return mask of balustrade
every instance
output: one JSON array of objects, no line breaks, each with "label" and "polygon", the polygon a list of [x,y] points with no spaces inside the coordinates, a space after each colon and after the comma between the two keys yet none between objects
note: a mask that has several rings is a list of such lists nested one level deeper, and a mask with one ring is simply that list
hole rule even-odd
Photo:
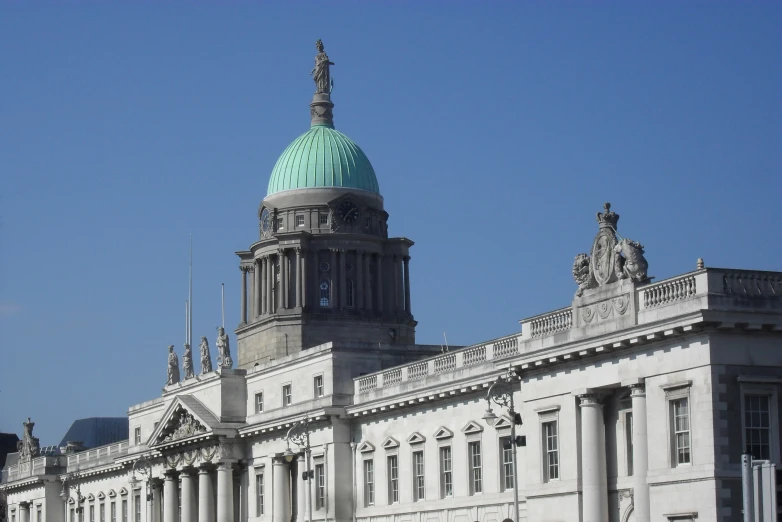
[{"label": "balustrade", "polygon": [[538,337],[561,331],[572,329],[572,308],[561,311],[559,311],[536,318],[530,322],[531,334],[532,337]]},{"label": "balustrade", "polygon": [[643,304],[644,308],[650,308],[689,298],[696,294],[696,280],[694,276],[688,276],[683,278],[677,279],[670,281],[664,281],[650,286],[643,289]]},{"label": "balustrade", "polygon": [[450,371],[456,368],[456,358],[455,354],[450,354],[442,357],[440,357],[434,360],[434,374]]},{"label": "balustrade", "polygon": [[467,349],[463,353],[463,366],[470,366],[476,364],[483,363],[486,359],[486,346],[484,345],[474,348]]}]

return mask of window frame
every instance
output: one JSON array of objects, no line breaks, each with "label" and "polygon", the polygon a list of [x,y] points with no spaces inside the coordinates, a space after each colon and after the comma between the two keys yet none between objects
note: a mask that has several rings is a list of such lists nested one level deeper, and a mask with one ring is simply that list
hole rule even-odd
[{"label": "window frame", "polygon": [[747,451],[746,400],[746,396],[767,396],[769,400],[769,461],[778,465],[780,460],[779,449],[778,390],[778,383],[765,381],[761,378],[754,379],[747,377],[740,377],[740,407],[741,417],[742,451]]},{"label": "window frame", "polygon": [[305,217],[303,214],[299,214],[295,216],[295,223],[297,228],[300,227],[304,227],[305,225]]},{"label": "window frame", "polygon": [[345,308],[355,308],[355,284],[352,278],[345,278]]},{"label": "window frame", "polygon": [[[480,438],[472,439],[468,437],[467,444],[468,471],[469,495],[472,496],[483,493],[483,485],[484,481],[483,466],[484,461],[483,456],[483,450]],[[475,466],[475,456],[472,451],[476,446],[478,450],[477,456],[478,460],[478,467]]]},{"label": "window frame", "polygon": [[326,494],[326,476],[325,463],[316,461],[314,468],[315,490],[315,510],[321,510],[326,508],[327,497]]},{"label": "window frame", "polygon": [[109,512],[110,520],[112,522],[117,522],[116,517],[116,501],[112,500],[110,503],[110,514]]},{"label": "window frame", "polygon": [[256,414],[264,412],[264,402],[263,391],[254,393],[254,409]]},{"label": "window frame", "polygon": [[[283,384],[282,389],[282,407],[289,407],[292,403],[292,385],[290,382]],[[286,393],[287,390],[287,395]]]},{"label": "window frame", "polygon": [[[387,491],[387,505],[399,504],[400,500],[399,479],[399,456],[397,452],[387,453],[386,458]],[[394,459],[395,466],[391,466],[391,460]]]},{"label": "window frame", "polygon": [[39,505],[36,505],[36,522],[43,522],[43,507],[41,504],[37,504]]},{"label": "window frame", "polygon": [[[412,458],[412,475],[413,479],[412,483],[413,493],[412,497],[414,502],[426,501],[426,481],[425,458],[424,448],[419,447],[412,450],[411,454]],[[420,464],[421,472],[420,476],[421,480],[421,484],[419,488],[419,481],[418,468],[416,459],[419,454],[420,456]],[[422,492],[418,490],[422,488]]]},{"label": "window frame", "polygon": [[[439,486],[439,499],[451,498],[454,496],[453,469],[453,453],[451,444],[438,445]],[[444,452],[447,452],[447,462],[444,458]]]},{"label": "window frame", "polygon": [[135,445],[140,445],[142,444],[141,433],[141,426],[138,426],[134,427],[134,437]]},{"label": "window frame", "polygon": [[122,517],[122,522],[128,522],[128,502],[127,498],[123,498],[121,501]]},{"label": "window frame", "polygon": [[[666,384],[661,386],[665,393],[666,421],[668,436],[668,452],[669,468],[689,467],[693,465],[694,458],[693,432],[691,400],[691,380],[684,381]],[[677,440],[675,428],[674,409],[675,407],[674,402],[685,398],[687,405],[688,437],[689,443],[689,462],[683,463],[678,462]]]},{"label": "window frame", "polygon": [[329,214],[327,213],[321,213],[323,212],[319,213],[319,225],[328,225],[328,220]]},{"label": "window frame", "polygon": [[[509,433],[506,435],[500,435],[498,438],[499,460],[500,467],[499,465],[500,476],[499,478],[500,492],[512,491],[515,486],[515,470],[513,467],[513,445],[514,443]],[[509,467],[511,473],[509,477],[506,467]],[[508,487],[508,478],[511,479],[512,484]],[[506,451],[509,456],[510,460],[506,461]],[[506,440],[508,444],[508,449],[504,448]]]},{"label": "window frame", "polygon": [[[319,284],[319,306],[323,308],[332,308],[332,299],[331,292],[332,286],[330,278],[322,278]],[[326,286],[324,289],[324,285]]]},{"label": "window frame", "polygon": [[363,493],[364,507],[371,507],[375,505],[375,482],[374,459],[372,455],[368,458],[362,458],[363,482]]},{"label": "window frame", "polygon": [[256,468],[254,475],[255,475],[255,509],[256,517],[260,517],[264,515],[265,505],[265,491],[264,474],[265,468],[261,467],[262,468]]},{"label": "window frame", "polygon": [[141,508],[142,504],[141,503],[141,494],[137,492],[134,496],[134,522],[141,522],[141,513],[142,515]]},{"label": "window frame", "polygon": [[323,374],[318,374],[313,376],[313,390],[315,398],[322,398],[325,394],[325,388],[324,383]]}]

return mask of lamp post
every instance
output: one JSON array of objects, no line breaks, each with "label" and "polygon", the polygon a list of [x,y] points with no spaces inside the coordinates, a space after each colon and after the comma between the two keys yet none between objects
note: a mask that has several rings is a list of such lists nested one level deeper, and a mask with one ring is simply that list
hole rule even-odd
[{"label": "lamp post", "polygon": [[487,392],[487,408],[486,412],[482,418],[488,424],[492,425],[497,418],[491,408],[492,401],[499,406],[507,409],[509,414],[512,419],[511,428],[512,464],[513,468],[513,487],[515,518],[514,522],[519,522],[519,508],[517,470],[517,446],[522,444],[522,436],[517,439],[516,432],[516,423],[521,424],[521,420],[515,411],[513,395],[515,384],[520,382],[519,376],[515,372],[512,367],[509,367],[505,375],[499,376],[495,382],[490,386]]},{"label": "lamp post", "polygon": [[[63,484],[60,496],[65,503],[66,518],[65,519],[67,522],[67,517],[68,503],[71,497],[70,494],[71,488],[75,487],[76,491],[76,505],[75,512],[79,521],[80,522],[83,520],[83,509],[82,504],[86,501],[85,497],[81,495],[80,486],[80,474],[77,470],[67,474],[66,474],[63,480]],[[72,520],[71,522],[76,522]]]},{"label": "lamp post", "polygon": [[134,462],[131,472],[130,484],[134,488],[140,481],[136,474],[138,474],[145,476],[146,489],[145,487],[147,508],[147,522],[153,522],[152,511],[152,506],[151,502],[152,498],[150,484],[152,476],[152,467],[146,455],[143,455]]},{"label": "lamp post", "polygon": [[298,423],[294,424],[287,432],[285,439],[288,444],[284,457],[286,461],[291,462],[295,455],[290,448],[290,441],[304,449],[306,462],[306,471],[304,475],[307,481],[308,509],[308,521],[312,522],[312,497],[311,493],[312,489],[311,484],[313,474],[310,468],[311,449],[310,445],[308,416],[307,418],[306,414],[304,419]]}]

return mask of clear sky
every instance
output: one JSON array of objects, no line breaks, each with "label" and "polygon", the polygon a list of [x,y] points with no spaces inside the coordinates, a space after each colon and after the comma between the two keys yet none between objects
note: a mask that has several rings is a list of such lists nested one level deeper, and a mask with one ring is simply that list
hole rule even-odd
[{"label": "clear sky", "polygon": [[235,254],[259,238],[257,212],[275,161],[289,142],[308,129],[315,41],[322,37],[333,66],[335,126],[360,144],[374,165],[390,216],[390,234],[414,239],[411,267],[413,307],[421,343],[469,344],[516,332],[522,318],[568,305],[576,288],[571,275],[573,255],[587,251],[597,230],[594,215],[607,200],[620,215],[619,233],[645,244],[650,274],[660,279],[693,270],[699,256],[710,266],[781,270],[782,132],[782,5],[778,2],[279,2],[52,2],[6,2],[0,5],[0,247],[0,430],[21,433],[23,418],[32,417],[42,444],[57,444],[74,418],[126,415],[128,406],[158,397],[166,378],[167,345],[183,346],[189,233],[194,241],[194,339],[207,335],[213,348],[220,317],[220,285],[225,282],[227,330],[238,325],[240,272]]}]

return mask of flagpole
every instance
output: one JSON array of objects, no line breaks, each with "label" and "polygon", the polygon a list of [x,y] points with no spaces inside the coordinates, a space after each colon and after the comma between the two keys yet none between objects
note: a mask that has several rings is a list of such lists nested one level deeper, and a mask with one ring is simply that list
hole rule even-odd
[{"label": "flagpole", "polygon": [[221,325],[224,329],[225,325],[224,323],[225,321],[224,300],[224,283],[221,283]]},{"label": "flagpole", "polygon": [[189,284],[189,297],[188,301],[189,305],[188,326],[188,337],[187,341],[190,345],[192,338],[192,306],[193,292],[192,287],[193,283],[192,268],[193,265],[192,260],[192,234],[190,234],[190,243]]}]

